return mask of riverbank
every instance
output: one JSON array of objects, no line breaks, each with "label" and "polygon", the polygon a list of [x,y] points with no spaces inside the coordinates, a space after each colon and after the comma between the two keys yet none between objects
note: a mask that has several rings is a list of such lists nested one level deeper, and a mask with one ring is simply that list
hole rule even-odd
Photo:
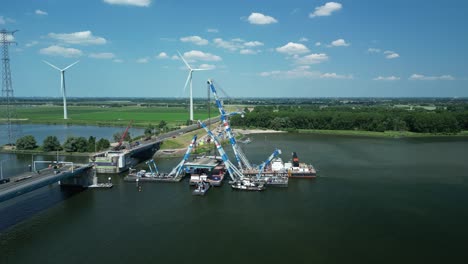
[{"label": "riverbank", "polygon": [[369,131],[347,130],[316,130],[300,129],[295,132],[300,133],[318,134],[333,135],[352,136],[375,137],[389,137],[393,138],[410,137],[468,137],[468,131],[463,131],[459,133],[455,134],[445,134],[423,133],[418,133],[406,131],[387,131],[381,132]]},{"label": "riverbank", "polygon": [[8,149],[4,147],[0,147],[0,153],[13,154],[20,154],[41,155],[46,155],[73,156],[89,156],[93,153],[85,152],[73,152],[55,151],[49,152],[38,150],[16,150]]},{"label": "riverbank", "polygon": [[237,132],[244,135],[255,134],[280,133],[287,133],[287,131],[283,131],[267,129],[236,129],[236,133]]}]

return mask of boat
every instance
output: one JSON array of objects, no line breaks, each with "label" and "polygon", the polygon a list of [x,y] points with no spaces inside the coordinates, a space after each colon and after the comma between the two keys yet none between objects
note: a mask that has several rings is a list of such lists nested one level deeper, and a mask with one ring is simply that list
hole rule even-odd
[{"label": "boat", "polygon": [[205,195],[206,193],[210,188],[210,184],[207,182],[201,181],[197,183],[197,185],[196,189],[192,191],[192,195]]},{"label": "boat", "polygon": [[210,183],[211,186],[215,186],[217,187],[221,186],[226,172],[224,165],[217,165],[212,171],[210,176],[209,174],[206,180],[206,181]]},{"label": "boat", "polygon": [[288,172],[288,176],[292,178],[316,178],[316,171],[314,167],[310,164],[302,163],[300,163],[296,152],[292,152],[292,162],[287,163],[286,162],[284,166]]},{"label": "boat", "polygon": [[214,157],[204,156],[195,159],[191,162],[186,163],[185,166],[187,173],[190,174],[190,178],[189,185],[196,185],[198,182],[203,181],[210,183],[211,186],[221,186],[226,172],[224,164],[218,158]]},{"label": "boat", "polygon": [[134,182],[138,179],[139,181],[146,182],[178,182],[183,178],[181,177],[175,178],[175,177],[166,173],[162,173],[148,172],[145,170],[141,170],[137,171],[134,169],[130,169],[128,175],[124,177],[124,181],[129,182]]},{"label": "boat", "polygon": [[189,185],[194,186],[194,185],[198,185],[198,183],[205,181],[207,181],[207,177],[209,177],[204,173],[200,174],[196,173],[191,173],[190,179],[189,181]]},{"label": "boat", "polygon": [[262,191],[265,189],[265,185],[263,183],[259,183],[244,179],[236,182],[231,185],[231,187],[235,190],[254,191]]},{"label": "boat", "polygon": [[265,184],[269,186],[280,187],[288,187],[289,177],[287,176],[262,176],[263,181],[264,179]]}]

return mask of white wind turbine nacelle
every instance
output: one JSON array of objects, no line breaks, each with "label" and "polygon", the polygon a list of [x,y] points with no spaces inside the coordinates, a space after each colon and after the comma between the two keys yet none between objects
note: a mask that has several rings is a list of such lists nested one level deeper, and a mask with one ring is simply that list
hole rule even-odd
[{"label": "white wind turbine nacelle", "polygon": [[190,120],[192,121],[194,120],[193,115],[193,95],[192,82],[192,78],[193,72],[197,71],[201,71],[210,70],[208,69],[193,69],[184,58],[180,53],[181,52],[177,51],[180,57],[188,69],[189,71],[184,87],[184,95],[188,83],[190,82]]},{"label": "white wind turbine nacelle", "polygon": [[66,96],[65,81],[65,71],[73,66],[79,62],[80,61],[77,61],[73,63],[62,69],[61,69],[50,63],[44,60],[42,61],[47,64],[53,68],[61,72],[61,90],[63,98],[64,114],[64,119],[68,119],[67,110]]}]

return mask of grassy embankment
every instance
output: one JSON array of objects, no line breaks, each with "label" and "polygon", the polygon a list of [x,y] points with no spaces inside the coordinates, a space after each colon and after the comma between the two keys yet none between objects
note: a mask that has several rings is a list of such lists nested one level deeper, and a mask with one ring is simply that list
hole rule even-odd
[{"label": "grassy embankment", "polygon": [[[205,130],[202,128],[197,130],[186,133],[175,138],[173,138],[165,140],[161,146],[161,150],[170,149],[178,149],[187,148],[191,141],[194,135],[197,133],[198,137],[197,141],[199,142],[200,138],[206,134]],[[204,145],[204,146],[199,145],[196,150],[195,153],[200,153],[204,152],[209,149],[212,145],[211,143],[208,147],[208,145]],[[210,126],[211,130],[215,128],[216,124]]]},{"label": "grassy embankment", "polygon": [[[136,106],[108,107],[104,108],[99,106],[72,106],[68,107],[68,120],[63,120],[63,107],[59,106],[35,106],[31,107],[17,107],[18,118],[24,123],[55,124],[86,125],[109,126],[127,126],[130,120],[134,120],[133,127],[146,127],[151,124],[156,126],[159,122],[163,120],[168,123],[169,127],[185,125],[188,118],[188,110],[182,107],[142,107]],[[195,119],[205,119],[209,116],[205,110],[201,111],[197,110],[194,114]]]}]

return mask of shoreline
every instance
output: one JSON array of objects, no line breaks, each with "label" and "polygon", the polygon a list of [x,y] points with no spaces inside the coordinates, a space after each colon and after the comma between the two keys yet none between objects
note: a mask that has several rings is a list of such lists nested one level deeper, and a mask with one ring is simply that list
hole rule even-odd
[{"label": "shoreline", "polygon": [[292,129],[287,131],[283,130],[261,129],[243,129],[234,127],[238,133],[243,135],[269,133],[285,133],[312,134],[325,135],[348,136],[377,137],[384,138],[404,138],[443,137],[468,137],[468,131],[462,131],[456,134],[442,134],[424,133],[420,133],[405,131],[388,131],[380,132],[372,131],[350,130],[329,130],[307,129]]},{"label": "shoreline", "polygon": [[269,129],[237,129],[237,132],[244,135],[255,134],[263,134],[280,133],[288,133],[288,131],[275,130]]}]

